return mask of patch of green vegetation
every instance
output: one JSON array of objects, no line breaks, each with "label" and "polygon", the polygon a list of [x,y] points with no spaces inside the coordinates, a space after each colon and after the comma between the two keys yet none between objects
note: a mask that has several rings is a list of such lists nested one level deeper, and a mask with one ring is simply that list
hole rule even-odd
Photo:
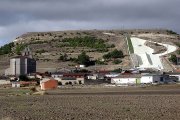
[{"label": "patch of green vegetation", "polygon": [[120,50],[115,49],[115,50],[104,55],[103,56],[104,59],[119,58],[123,58],[124,56],[122,51]]},{"label": "patch of green vegetation", "polygon": [[107,63],[105,63],[105,62],[100,60],[96,60],[95,63],[98,65],[107,65]]},{"label": "patch of green vegetation", "polygon": [[25,75],[19,75],[19,80],[22,81],[29,81],[29,78]]},{"label": "patch of green vegetation", "polygon": [[119,73],[117,72],[121,73],[122,71],[122,69],[120,68],[116,69],[115,69],[111,72],[116,72]]},{"label": "patch of green vegetation", "polygon": [[58,60],[61,61],[65,62],[65,61],[69,60],[66,58],[68,57],[67,54],[62,54],[64,55],[61,54]]},{"label": "patch of green vegetation", "polygon": [[113,62],[113,64],[120,64],[122,61],[118,59],[115,59]]},{"label": "patch of green vegetation", "polygon": [[177,56],[175,54],[171,54],[170,58],[168,59],[175,64],[177,63]]},{"label": "patch of green vegetation", "polygon": [[180,50],[179,51],[178,49],[177,54],[180,54]]},{"label": "patch of green vegetation", "polygon": [[37,50],[36,53],[41,53],[39,54],[43,53],[48,52],[47,50],[41,49],[42,50]]},{"label": "patch of green vegetation", "polygon": [[177,33],[171,30],[170,30],[165,31],[169,34],[178,35]]},{"label": "patch of green vegetation", "polygon": [[65,43],[69,43],[64,45],[66,45],[66,47],[75,47],[73,48],[78,47],[86,47],[93,48],[100,52],[107,52],[108,50],[108,46],[106,45],[104,40],[100,39],[98,39],[94,37],[84,36],[86,37],[80,37],[68,38],[64,38],[63,41]]},{"label": "patch of green vegetation", "polygon": [[22,50],[26,49],[24,48],[28,46],[25,44],[17,44],[16,47],[15,52],[17,55],[21,55]]},{"label": "patch of green vegetation", "polygon": [[180,48],[180,42],[174,42],[174,44]]},{"label": "patch of green vegetation", "polygon": [[33,41],[29,42],[29,44],[39,44],[48,43],[48,41]]},{"label": "patch of green vegetation", "polygon": [[85,54],[87,53],[83,52],[78,56],[77,62],[78,61],[79,64],[82,64],[87,66],[88,64],[89,66],[90,58],[88,55]]},{"label": "patch of green vegetation", "polygon": [[129,51],[131,54],[134,53],[134,49],[129,35],[128,34],[127,39],[129,50]]},{"label": "patch of green vegetation", "polygon": [[14,47],[14,43],[12,42],[10,43],[5,45],[1,47],[0,48],[0,55],[8,54],[12,52],[12,48]]}]

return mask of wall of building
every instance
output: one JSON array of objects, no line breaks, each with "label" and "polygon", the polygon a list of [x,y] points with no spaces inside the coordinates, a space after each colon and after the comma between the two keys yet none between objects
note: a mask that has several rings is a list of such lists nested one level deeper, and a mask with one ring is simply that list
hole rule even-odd
[{"label": "wall of building", "polygon": [[33,73],[37,72],[36,71],[36,61],[34,59],[28,58],[26,60],[26,66],[27,64],[26,69],[27,69],[26,72],[27,70],[26,74]]},{"label": "wall of building", "polygon": [[145,84],[152,83],[153,83],[153,76],[142,76],[141,79],[141,83]]},{"label": "wall of building", "polygon": [[36,61],[33,59],[24,57],[20,57],[18,58],[14,58],[10,59],[10,68],[6,69],[5,74],[8,75],[23,75],[33,73],[37,72],[36,71]]},{"label": "wall of building", "polygon": [[57,88],[58,84],[58,81],[56,80],[49,80],[45,82],[41,82],[40,85],[42,90],[54,89]]},{"label": "wall of building", "polygon": [[138,78],[112,78],[111,81],[111,83],[118,84],[136,84],[138,80]]}]

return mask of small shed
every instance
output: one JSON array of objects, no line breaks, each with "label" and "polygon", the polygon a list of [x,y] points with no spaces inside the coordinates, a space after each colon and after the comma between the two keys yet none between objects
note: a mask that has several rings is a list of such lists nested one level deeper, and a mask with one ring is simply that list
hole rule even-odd
[{"label": "small shed", "polygon": [[46,90],[53,89],[57,88],[58,84],[58,81],[52,78],[45,78],[41,81],[40,82],[41,90]]}]

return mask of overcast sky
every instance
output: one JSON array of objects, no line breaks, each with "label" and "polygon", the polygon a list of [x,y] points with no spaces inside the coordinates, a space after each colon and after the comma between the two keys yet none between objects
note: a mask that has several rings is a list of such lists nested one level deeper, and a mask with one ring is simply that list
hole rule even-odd
[{"label": "overcast sky", "polygon": [[180,6],[180,0],[0,0],[0,46],[13,40],[18,36],[22,34],[27,32],[44,31],[51,31],[83,29],[119,29],[126,28],[124,29],[135,28],[164,28],[171,29],[179,33],[180,33]]}]

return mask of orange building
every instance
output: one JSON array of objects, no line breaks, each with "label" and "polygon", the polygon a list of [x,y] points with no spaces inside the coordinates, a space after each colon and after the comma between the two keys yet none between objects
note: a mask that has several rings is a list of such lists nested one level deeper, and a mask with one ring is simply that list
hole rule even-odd
[{"label": "orange building", "polygon": [[58,81],[51,78],[45,78],[41,81],[40,82],[41,90],[46,90],[53,89],[57,88],[58,84]]}]

